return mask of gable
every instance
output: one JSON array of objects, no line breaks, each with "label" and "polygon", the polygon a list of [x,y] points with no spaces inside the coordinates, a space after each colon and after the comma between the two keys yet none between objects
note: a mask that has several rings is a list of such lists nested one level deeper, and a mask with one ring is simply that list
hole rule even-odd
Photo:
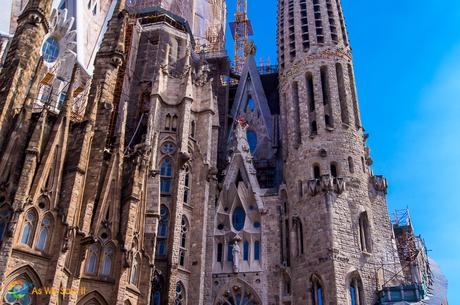
[{"label": "gable", "polygon": [[249,56],[243,70],[237,90],[231,112],[231,116],[235,122],[239,117],[245,117],[250,126],[250,129],[257,133],[257,137],[261,139],[265,138],[272,143],[274,139],[273,122],[272,116],[268,102],[262,82],[253,56]]}]

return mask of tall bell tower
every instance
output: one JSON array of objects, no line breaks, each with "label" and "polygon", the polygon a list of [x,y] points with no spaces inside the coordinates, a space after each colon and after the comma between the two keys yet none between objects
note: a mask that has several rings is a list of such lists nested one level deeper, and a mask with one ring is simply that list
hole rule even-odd
[{"label": "tall bell tower", "polygon": [[400,268],[394,246],[394,240],[386,203],[387,182],[383,176],[374,176],[370,168],[372,161],[363,131],[356,92],[351,50],[340,0],[278,0],[278,49],[280,69],[280,91],[283,137],[284,172],[288,205],[283,210],[289,220],[286,240],[282,246],[289,250],[283,251],[283,260],[292,288],[292,304],[330,304],[374,304],[380,286],[390,281],[398,281],[397,273]]}]

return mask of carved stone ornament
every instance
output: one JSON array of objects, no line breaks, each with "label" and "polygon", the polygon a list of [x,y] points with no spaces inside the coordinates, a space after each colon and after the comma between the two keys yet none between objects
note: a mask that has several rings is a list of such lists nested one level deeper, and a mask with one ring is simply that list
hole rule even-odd
[{"label": "carved stone ornament", "polygon": [[383,176],[372,176],[371,179],[372,184],[375,190],[382,193],[387,194],[388,188],[388,183],[387,179]]}]

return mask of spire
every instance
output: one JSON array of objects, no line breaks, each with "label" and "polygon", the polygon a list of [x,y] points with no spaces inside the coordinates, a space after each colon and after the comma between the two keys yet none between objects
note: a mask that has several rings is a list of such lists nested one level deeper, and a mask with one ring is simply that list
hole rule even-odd
[{"label": "spire", "polygon": [[31,85],[38,72],[41,65],[40,54],[41,45],[49,27],[47,18],[50,14],[52,7],[52,0],[31,0],[27,5],[25,9],[18,19],[18,27],[14,36],[5,61],[4,68],[1,72],[0,77],[0,151],[13,128],[15,115],[22,109],[26,98],[30,95]]},{"label": "spire", "polygon": [[116,65],[120,65],[124,59],[125,47],[125,35],[127,24],[127,18],[128,13],[125,9],[125,0],[116,0],[118,1],[110,21],[109,22],[108,28],[103,40],[101,46],[98,56],[112,56],[113,64]]}]

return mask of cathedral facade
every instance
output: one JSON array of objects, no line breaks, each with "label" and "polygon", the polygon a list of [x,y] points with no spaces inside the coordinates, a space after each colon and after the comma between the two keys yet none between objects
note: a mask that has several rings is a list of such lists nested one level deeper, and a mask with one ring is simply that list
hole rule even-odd
[{"label": "cathedral facade", "polygon": [[[420,287],[427,284],[423,247],[417,248],[418,265],[408,264],[396,236],[386,208],[387,180],[372,173],[372,162],[360,116],[350,45],[339,0],[278,0],[278,71],[261,71],[254,60],[255,48],[247,48],[246,63],[240,75],[233,75],[225,50],[226,4],[224,0],[169,1],[147,0],[89,1],[86,14],[97,14],[102,6],[104,15],[88,28],[105,32],[99,44],[89,29],[85,35],[73,26],[72,7],[81,7],[68,0],[54,7],[52,0],[29,0],[19,15],[16,33],[9,44],[0,78],[0,275],[2,304],[103,305],[359,305],[390,304],[413,297],[414,303],[425,297]],[[85,38],[95,52],[83,51],[71,47]],[[409,234],[406,225],[399,232]],[[110,20],[105,28],[101,20]]]}]

